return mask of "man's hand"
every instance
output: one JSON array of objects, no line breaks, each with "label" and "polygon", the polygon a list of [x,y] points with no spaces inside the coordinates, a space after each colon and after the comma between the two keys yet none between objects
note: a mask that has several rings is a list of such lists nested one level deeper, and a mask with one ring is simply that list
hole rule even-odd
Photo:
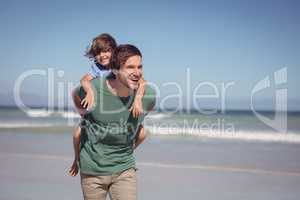
[{"label": "man's hand", "polygon": [[69,171],[69,175],[75,177],[78,173],[78,166],[76,158],[73,162],[73,163]]}]

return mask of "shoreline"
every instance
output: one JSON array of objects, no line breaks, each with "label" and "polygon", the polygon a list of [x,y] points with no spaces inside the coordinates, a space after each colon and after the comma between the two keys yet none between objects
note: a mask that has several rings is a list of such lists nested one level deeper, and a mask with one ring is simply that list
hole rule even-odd
[{"label": "shoreline", "polygon": [[[281,143],[247,142],[224,140],[196,139],[192,137],[176,137],[150,135],[146,140],[134,153],[138,169],[138,199],[144,200],[159,199],[190,199],[196,196],[206,199],[222,199],[229,200],[252,199],[263,200],[268,199],[277,200],[286,199],[286,194],[290,194],[288,199],[297,200],[300,195],[298,187],[300,183],[300,145],[292,143]],[[78,200],[82,199],[79,176],[73,177],[68,176],[68,170],[71,165],[73,155],[71,134],[46,134],[1,132],[0,137],[0,157],[1,161],[0,182],[0,199],[10,199],[19,200],[28,199],[32,200],[69,199]]]}]

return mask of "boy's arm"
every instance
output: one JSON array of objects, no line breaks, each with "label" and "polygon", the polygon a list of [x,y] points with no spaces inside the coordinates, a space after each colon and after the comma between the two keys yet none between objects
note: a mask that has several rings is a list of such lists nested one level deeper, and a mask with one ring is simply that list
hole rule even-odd
[{"label": "boy's arm", "polygon": [[91,74],[87,73],[82,77],[80,81],[81,85],[85,91],[86,92],[86,96],[81,102],[81,106],[82,104],[83,108],[88,108],[86,109],[90,110],[94,104],[94,96],[92,87],[90,81],[94,79],[94,78]]},{"label": "boy's arm", "polygon": [[145,92],[145,90],[146,80],[143,78],[141,78],[139,82],[139,88],[138,86],[136,97],[140,99],[141,100]]},{"label": "boy's arm", "polygon": [[145,92],[145,88],[146,82],[142,77],[139,82],[139,86],[137,90],[137,91],[133,104],[130,108],[129,111],[132,111],[133,115],[133,117],[137,118],[139,115],[143,113],[143,111],[142,98]]}]

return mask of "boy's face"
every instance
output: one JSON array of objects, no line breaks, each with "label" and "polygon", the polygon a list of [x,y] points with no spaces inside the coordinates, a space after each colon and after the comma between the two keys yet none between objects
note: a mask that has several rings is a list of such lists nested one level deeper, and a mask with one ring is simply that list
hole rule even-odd
[{"label": "boy's face", "polygon": [[139,84],[139,81],[142,77],[143,72],[142,67],[142,59],[141,57],[136,55],[137,56],[132,56],[128,58],[124,65],[123,64],[119,70],[117,70],[117,77],[120,82],[125,86],[128,88],[133,90],[138,88]]},{"label": "boy's face", "polygon": [[106,67],[107,66],[110,64],[112,54],[111,50],[106,50],[108,51],[101,51],[100,54],[96,55],[95,58],[97,62],[97,63],[101,64],[101,65]]}]

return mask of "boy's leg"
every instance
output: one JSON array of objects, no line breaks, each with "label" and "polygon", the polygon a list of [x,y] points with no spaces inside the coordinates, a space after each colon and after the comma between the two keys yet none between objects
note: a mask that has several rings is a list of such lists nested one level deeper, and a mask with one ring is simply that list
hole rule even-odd
[{"label": "boy's leg", "polygon": [[78,125],[75,130],[73,134],[74,137],[80,137],[81,132],[81,128],[80,125]]},{"label": "boy's leg", "polygon": [[120,173],[113,175],[112,179],[112,183],[109,189],[109,193],[111,198],[111,200],[136,200],[137,196],[137,188],[136,170],[133,168],[129,168],[131,169],[126,170],[121,173]]},{"label": "boy's leg", "polygon": [[106,200],[106,198],[109,186],[111,182],[111,176],[98,176],[86,175],[81,173],[80,175],[81,177],[81,185],[84,198],[84,200]]}]

